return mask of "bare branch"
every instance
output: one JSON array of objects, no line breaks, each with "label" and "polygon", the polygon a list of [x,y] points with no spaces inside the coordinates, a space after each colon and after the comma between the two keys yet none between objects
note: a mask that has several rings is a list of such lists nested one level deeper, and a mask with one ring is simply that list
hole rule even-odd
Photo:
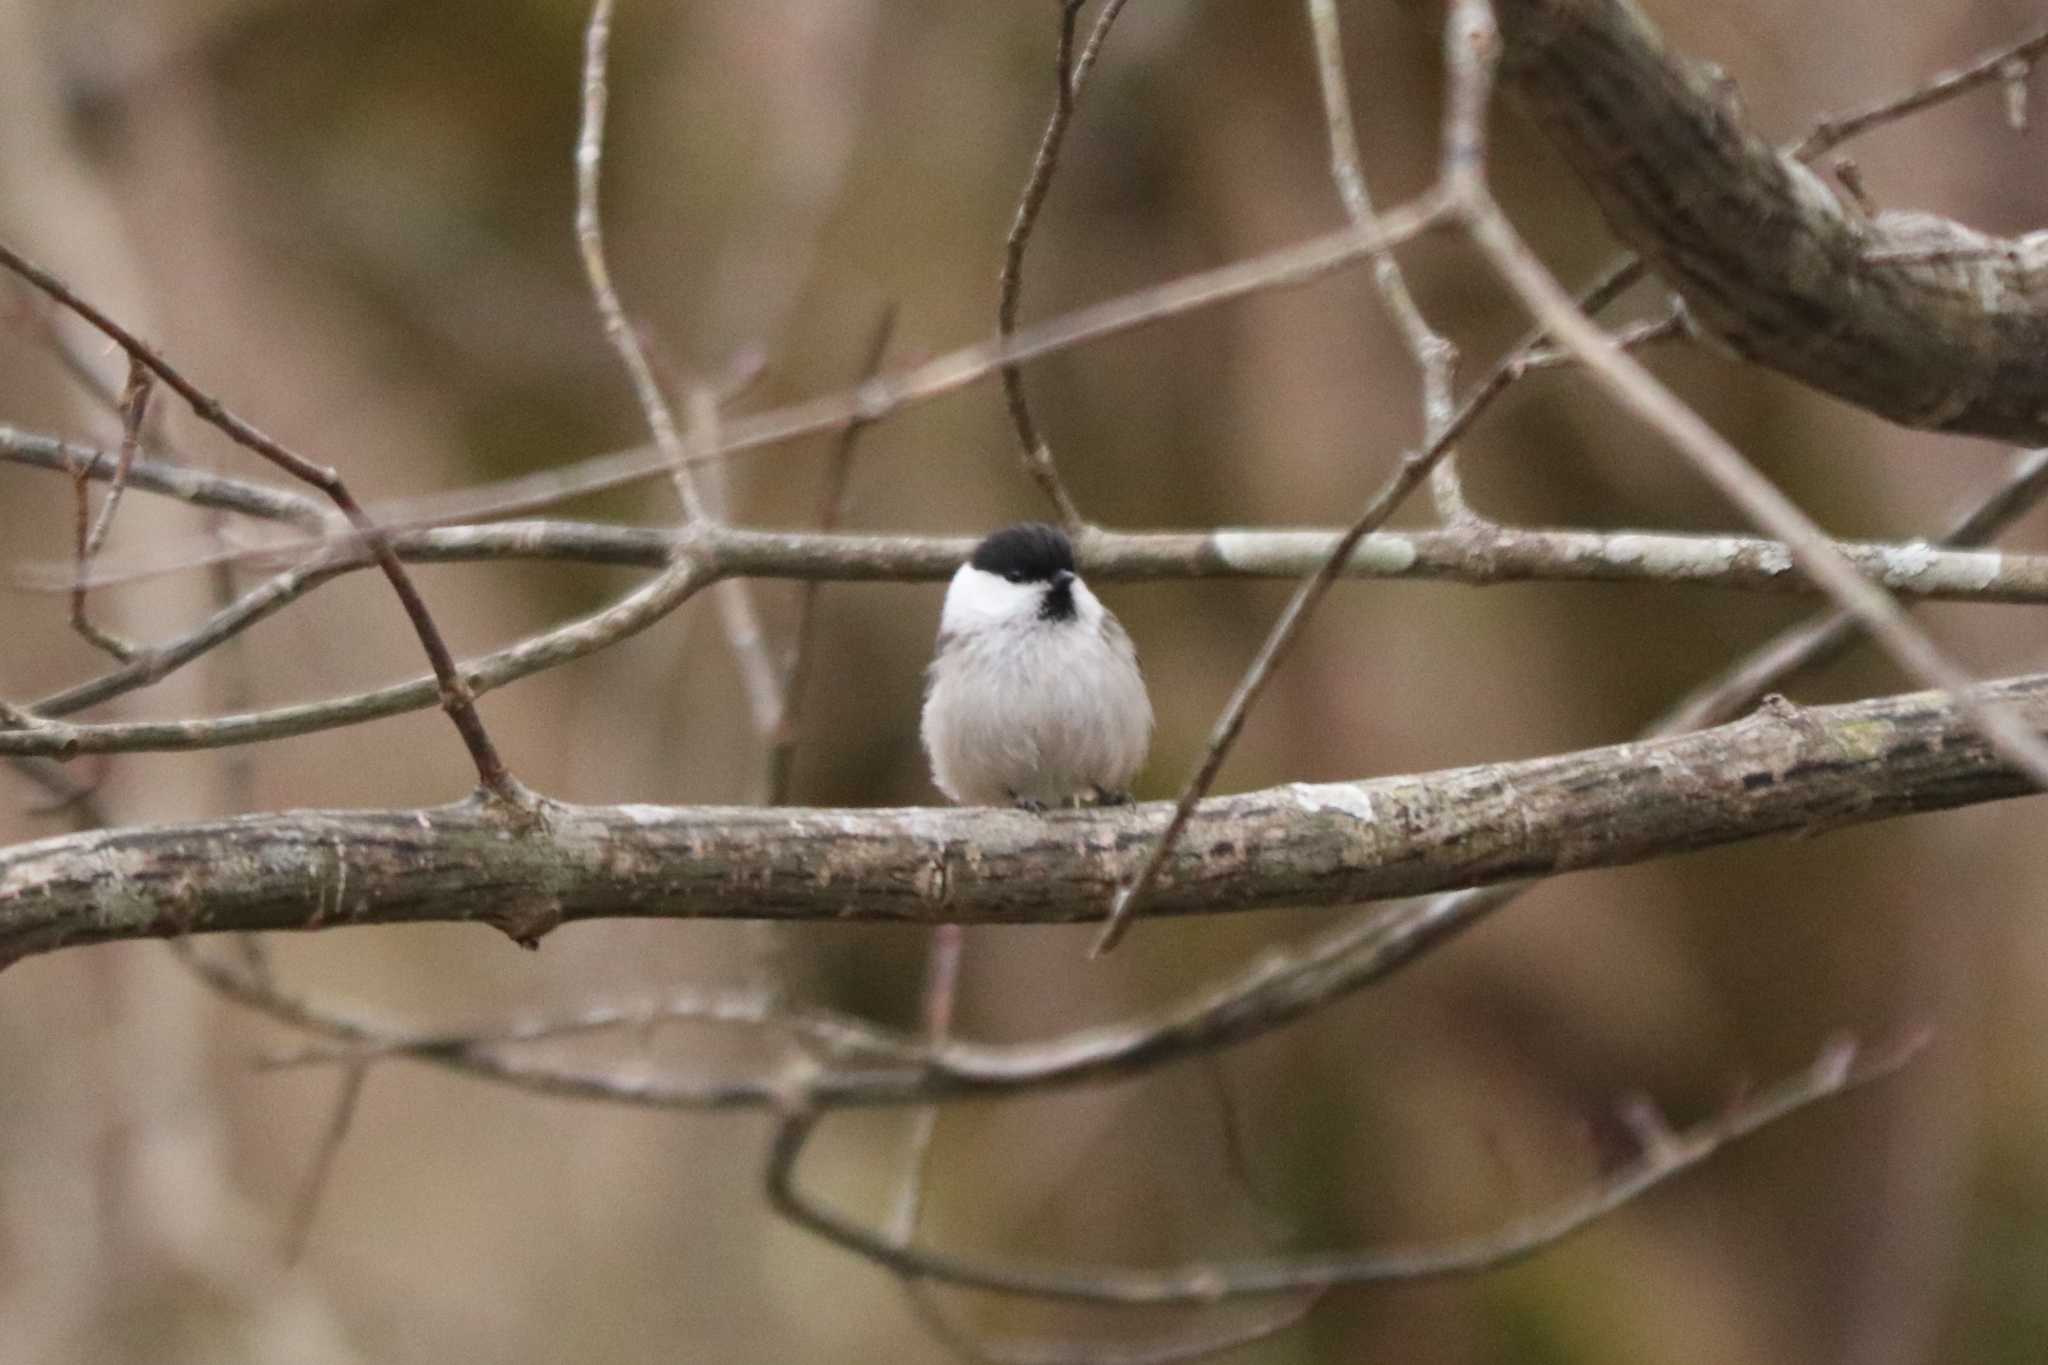
[{"label": "bare branch", "polygon": [[428,609],[382,531],[355,499],[336,470],[312,463],[238,417],[216,399],[196,387],[151,348],[48,272],[26,260],[11,248],[0,243],[0,264],[101,332],[123,350],[130,360],[177,393],[199,417],[296,479],[317,488],[333,502],[364,539],[405,610],[433,670],[437,701],[455,726],[475,763],[482,788],[498,801],[516,808],[526,805],[525,794],[507,770],[476,711],[474,699]]},{"label": "bare branch", "polygon": [[[1055,68],[1056,102],[1041,138],[1006,241],[998,292],[997,335],[1004,339],[1014,334],[1021,297],[1024,258],[1057,165],[1064,138],[1084,83],[1126,0],[1106,0],[1077,63],[1074,51],[1077,20],[1086,0],[1061,0]],[[1026,469],[1069,529],[1079,529],[1085,521],[1060,478],[1050,450],[1031,413],[1020,366],[1014,363],[1003,365],[1001,377],[1011,418],[1022,448]]]},{"label": "bare branch", "polygon": [[303,1256],[322,1197],[330,1182],[338,1154],[352,1126],[369,1068],[365,1062],[344,1064],[328,1122],[323,1131],[303,1184],[293,1206],[285,1240],[285,1261],[296,1264]]},{"label": "bare branch", "polygon": [[706,520],[707,513],[686,456],[700,451],[686,451],[675,421],[638,336],[627,317],[613,283],[605,251],[599,194],[603,158],[605,115],[608,99],[606,72],[611,22],[616,0],[595,0],[587,26],[582,88],[582,123],[575,154],[577,197],[575,231],[588,283],[607,337],[625,367],[665,468],[691,521]]},{"label": "bare branch", "polygon": [[[1150,852],[1170,811],[1161,806],[1044,815],[981,809],[815,811],[750,808],[581,807],[544,804],[545,828],[515,841],[475,805],[377,812],[316,812],[68,836],[0,850],[0,956],[11,958],[76,943],[190,932],[502,918],[518,910],[576,919],[617,915],[981,923],[1068,922],[1088,919]],[[1828,828],[2013,796],[2031,789],[1979,736],[1965,701],[1947,694],[1925,693],[1808,710],[1781,703],[1714,730],[1539,759],[1340,784],[1296,784],[1206,801],[1189,818],[1187,848],[1168,859],[1152,895],[1157,914],[1235,912],[1275,905],[1334,905],[1608,866],[1774,833]],[[1982,685],[1977,692],[2032,725],[2048,724],[2048,677]],[[53,724],[13,714],[28,730],[0,730],[0,743],[32,740]],[[351,894],[338,912],[327,900],[341,865]]]},{"label": "bare branch", "polygon": [[1512,1263],[1551,1246],[1679,1173],[1697,1166],[1722,1148],[1824,1099],[1887,1077],[1918,1053],[1926,1038],[1915,1037],[1873,1052],[1860,1052],[1852,1043],[1829,1048],[1814,1064],[1722,1113],[1640,1152],[1636,1158],[1556,1206],[1511,1222],[1495,1232],[1426,1246],[1379,1252],[1329,1253],[1141,1270],[1120,1267],[986,1262],[927,1248],[874,1232],[806,1195],[795,1181],[799,1158],[821,1115],[806,1110],[786,1117],[778,1131],[767,1173],[767,1187],[778,1213],[816,1234],[897,1274],[990,1291],[1087,1302],[1125,1304],[1209,1304],[1225,1298],[1261,1296],[1345,1285],[1376,1284],[1475,1274]]},{"label": "bare branch", "polygon": [[[0,719],[11,719],[14,730],[0,729],[0,752],[67,757],[79,753],[217,748],[315,732],[432,706],[441,694],[435,678],[422,678],[329,700],[215,718],[75,726],[46,720],[15,708],[0,713]],[[658,621],[713,578],[694,560],[684,556],[655,578],[618,601],[587,616],[459,666],[467,695],[473,697],[518,679],[602,649]],[[119,691],[148,680],[144,675],[124,673]],[[256,591],[284,594],[289,584],[275,580]],[[236,609],[256,610],[250,595]]]},{"label": "bare branch", "polygon": [[[970,345],[848,389],[759,414],[725,420],[717,449],[684,454],[679,463],[692,467],[883,419],[909,407],[955,392],[997,372],[1003,365],[1022,363],[1255,294],[1304,285],[1446,223],[1450,210],[1434,189],[1380,215],[1381,233],[1367,235],[1348,227],[1231,264],[1184,276],[1023,328],[1010,336]],[[586,459],[575,465],[493,483],[447,495],[387,504],[377,523],[386,531],[518,513],[666,473],[676,460],[656,449],[632,449]],[[209,537],[189,549],[154,558],[144,575],[209,565],[221,556]],[[309,552],[324,547],[324,538],[266,546],[263,553]]]},{"label": "bare branch", "polygon": [[1621,405],[1663,435],[1755,524],[1784,541],[1802,567],[1844,609],[1853,612],[1895,661],[1925,684],[1955,691],[1994,746],[2044,786],[2048,786],[2048,746],[2018,719],[1972,692],[1970,675],[1946,657],[1885,591],[1867,580],[1835,550],[1818,527],[1702,419],[1584,316],[1517,234],[1486,189],[1483,174],[1483,122],[1501,39],[1487,0],[1458,0],[1453,8],[1446,48],[1452,75],[1452,103],[1467,110],[1453,125],[1466,127],[1467,152],[1452,162],[1453,186],[1469,232],[1502,280],[1559,342],[1573,351]]},{"label": "bare branch", "polygon": [[[1363,231],[1373,231],[1377,222],[1361,161],[1344,64],[1340,25],[1335,0],[1308,0],[1308,14],[1317,52],[1319,81],[1330,148],[1332,176],[1349,219]],[[1421,374],[1423,385],[1424,446],[1427,451],[1450,445],[1446,433],[1454,417],[1453,392],[1458,356],[1456,348],[1431,326],[1416,303],[1393,253],[1381,252],[1374,259],[1375,284]],[[1455,455],[1445,448],[1430,476],[1440,518],[1455,525],[1473,518],[1455,469]]]},{"label": "bare branch", "polygon": [[1988,52],[1961,67],[1938,73],[1904,93],[1878,100],[1851,111],[1824,117],[1797,143],[1787,149],[1789,155],[1810,162],[1856,136],[1924,110],[1982,86],[1998,82],[2013,83],[2015,69],[2021,80],[2035,59],[2048,50],[2048,25],[2026,37]]},{"label": "bare branch", "polygon": [[[781,577],[809,581],[932,581],[949,577],[972,545],[967,539],[814,535],[703,527],[682,533],[570,523],[539,522],[396,533],[389,541],[401,558],[420,563],[539,557],[654,569],[683,560],[695,565],[691,581],[650,584],[631,610],[611,609],[459,666],[484,691],[589,653],[651,623],[715,576]],[[1454,530],[1384,533],[1364,537],[1339,571],[1342,576],[1488,585],[1520,581],[1642,582],[1778,593],[1817,592],[1778,542],[1737,537],[1522,529],[1487,525]],[[417,680],[364,694],[205,721],[17,727],[36,736],[0,734],[0,753],[52,755],[216,748],[283,738],[431,706],[435,693]],[[1081,561],[1090,578],[1106,582],[1215,577],[1296,577],[1330,563],[1341,532],[1223,529],[1199,533],[1090,534]],[[267,579],[190,629],[139,654],[130,664],[37,700],[21,713],[48,721],[151,685],[342,573],[370,566],[368,548],[343,546]],[[1897,545],[1846,542],[1835,547],[1863,573],[1895,593],[1938,600],[2017,603],[2048,602],[2048,556],[1942,550],[1916,541]]]},{"label": "bare branch", "polygon": [[[1502,80],[1572,163],[1618,236],[1682,293],[1703,327],[1739,354],[1910,427],[2043,444],[2048,432],[2048,232],[2003,242],[1933,215],[1850,211],[1807,165],[1772,148],[1745,128],[1723,79],[1669,53],[1631,0],[1497,0],[1505,50]],[[1958,247],[2000,247],[1971,260],[1877,256]]]}]

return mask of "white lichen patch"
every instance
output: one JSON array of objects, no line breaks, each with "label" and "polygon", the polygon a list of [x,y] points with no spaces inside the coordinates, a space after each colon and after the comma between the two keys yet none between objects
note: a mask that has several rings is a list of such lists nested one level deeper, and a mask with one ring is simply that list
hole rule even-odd
[{"label": "white lichen patch", "polygon": [[1606,558],[1617,565],[1631,565],[1640,562],[1648,552],[1648,537],[1629,533],[1622,533],[1608,537],[1605,548]]},{"label": "white lichen patch", "polygon": [[1899,547],[1887,555],[1886,576],[1890,581],[1916,584],[1936,563],[1936,553],[1925,540],[1916,540]]},{"label": "white lichen patch", "polygon": [[[1221,562],[1243,572],[1257,572],[1269,569],[1278,561],[1294,561],[1326,550],[1329,538],[1322,532],[1224,530],[1215,532],[1210,539],[1214,553]],[[1374,576],[1397,576],[1410,570],[1418,557],[1413,539],[1397,533],[1382,532],[1366,536],[1354,551],[1350,562],[1354,571]]]},{"label": "white lichen patch", "polygon": [[1939,551],[1923,542],[1914,542],[1892,552],[1886,559],[1885,581],[1890,585],[1930,592],[1947,590],[1980,591],[1995,582],[2003,571],[2003,554],[1995,551]]},{"label": "white lichen patch", "polygon": [[1768,543],[1758,548],[1754,560],[1759,572],[1775,577],[1790,572],[1794,566],[1794,560],[1789,550],[1780,543]]},{"label": "white lichen patch", "polygon": [[1308,811],[1344,814],[1365,823],[1375,823],[1376,815],[1369,793],[1359,785],[1351,783],[1327,783],[1323,784],[1291,783],[1284,789],[1301,807]]},{"label": "white lichen patch", "polygon": [[1619,566],[1639,566],[1647,578],[1667,580],[1722,576],[1732,569],[1744,548],[1744,542],[1734,537],[1690,537],[1620,533],[1607,538],[1606,549],[1608,560]]}]

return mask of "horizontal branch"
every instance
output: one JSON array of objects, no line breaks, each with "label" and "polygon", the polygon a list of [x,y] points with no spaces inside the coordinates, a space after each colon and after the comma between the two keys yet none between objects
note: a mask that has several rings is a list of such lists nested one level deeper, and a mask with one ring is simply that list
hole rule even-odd
[{"label": "horizontal branch", "polygon": [[[484,921],[531,940],[562,921],[613,916],[1005,924],[1093,920],[1156,839],[1166,808],[1156,802],[1128,810],[1036,814],[992,809],[804,810],[747,808],[546,805],[541,828],[518,833],[490,808],[471,804],[423,810],[291,813],[61,837],[0,850],[0,959],[113,939],[398,922]],[[1807,710],[1778,701],[1719,729],[1544,758],[1349,783],[1294,784],[1202,802],[1148,904],[1153,914],[1215,913],[1288,905],[1339,905],[1626,863],[1775,833],[1809,831],[2020,795],[2028,784],[1993,755],[1950,694],[1916,694]],[[2048,675],[1986,685],[1981,691],[2038,730],[2048,725]]]},{"label": "horizontal branch", "polygon": [[[948,578],[972,549],[973,537],[785,533],[717,525],[680,530],[551,519],[436,527],[390,527],[392,545],[409,562],[450,562],[540,559],[660,570],[681,553],[708,558],[721,576],[831,581],[933,581]],[[1642,582],[1805,594],[1817,592],[1780,542],[1749,536],[1629,530],[1522,528],[1487,523],[1446,529],[1375,533],[1366,537],[1343,571],[1347,577],[1449,581],[1477,585],[1525,581]],[[1333,528],[1227,528],[1190,532],[1084,532],[1079,547],[1084,574],[1103,582],[1224,577],[1299,579],[1320,566],[1342,532]],[[1835,542],[1867,576],[1898,595],[1975,602],[2048,602],[2048,556],[1950,549],[1915,540]],[[320,521],[323,512],[313,500],[260,483],[205,474],[170,463],[138,458],[129,472],[131,488],[269,518]],[[112,452],[0,426],[0,461],[111,478],[117,463]],[[256,557],[317,556],[299,571],[315,581],[370,564],[367,553],[343,533],[281,541]],[[6,568],[4,582],[25,590],[69,593],[76,583],[70,561]],[[116,584],[135,573],[117,566],[88,577],[93,586]]]},{"label": "horizontal branch", "polygon": [[1745,127],[1732,87],[1718,69],[1671,54],[1631,0],[1494,0],[1504,42],[1501,82],[1545,130],[1595,198],[1612,229],[1684,297],[1696,321],[1737,353],[1907,426],[2041,444],[2048,436],[2048,232],[2002,240],[1927,213],[1866,213],[1843,202],[1819,176]]}]

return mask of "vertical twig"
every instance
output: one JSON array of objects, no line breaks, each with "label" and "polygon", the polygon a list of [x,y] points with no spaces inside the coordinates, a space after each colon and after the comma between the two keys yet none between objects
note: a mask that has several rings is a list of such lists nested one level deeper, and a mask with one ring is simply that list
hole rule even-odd
[{"label": "vertical twig", "polygon": [[[688,441],[682,436],[636,329],[630,324],[612,278],[605,249],[600,200],[608,90],[607,71],[614,0],[595,0],[586,31],[582,117],[576,152],[577,200],[575,230],[589,287],[607,336],[625,366],[657,448],[666,465],[689,524],[720,520],[706,489],[699,484],[695,465],[719,444],[718,394],[709,384],[691,383],[688,394]],[[722,624],[745,686],[755,727],[764,736],[775,735],[786,706],[782,678],[772,659],[751,590],[743,580],[727,579],[714,589]]]},{"label": "vertical twig", "polygon": [[[1024,258],[1059,160],[1061,150],[1082,86],[1126,0],[1106,0],[1077,61],[1075,57],[1076,25],[1085,0],[1060,0],[1060,20],[1055,65],[1056,101],[1033,160],[1007,240],[999,283],[997,335],[1007,338],[1015,331],[1022,287]],[[1082,528],[1085,520],[1061,481],[1053,456],[1032,415],[1019,364],[1004,364],[1001,377],[1012,422],[1022,447],[1026,468],[1068,529]]]},{"label": "vertical twig", "polygon": [[[1341,32],[1335,0],[1308,0],[1308,13],[1318,59],[1318,77],[1329,144],[1332,177],[1348,218],[1363,233],[1376,236],[1380,230],[1363,169],[1343,55]],[[1391,250],[1380,250],[1373,256],[1375,284],[1422,376],[1425,449],[1443,442],[1455,414],[1453,391],[1459,357],[1456,346],[1433,328],[1421,311]],[[1450,526],[1468,525],[1481,520],[1468,506],[1456,468],[1456,453],[1447,450],[1430,475],[1431,492],[1441,519]]]},{"label": "vertical twig", "polygon": [[[768,765],[768,804],[781,805],[789,801],[800,720],[812,667],[818,600],[823,581],[814,579],[800,585],[788,665],[783,677],[781,712],[771,738]],[[827,466],[816,519],[817,530],[828,533],[838,528],[843,514],[853,458],[861,436],[869,424],[856,421],[841,433]],[[871,337],[861,370],[861,382],[872,379],[880,370],[896,323],[896,309],[893,303],[885,308]]]},{"label": "vertical twig", "polygon": [[[783,679],[770,648],[751,586],[744,578],[724,578],[711,589],[725,637],[739,673],[755,733],[766,740],[775,733],[786,706]],[[714,449],[718,445],[721,421],[718,393],[709,384],[690,382],[686,399],[688,441],[693,450]],[[707,517],[720,522],[725,517],[726,475],[723,466],[707,465],[698,491]]]},{"label": "vertical twig", "polygon": [[295,1264],[302,1259],[323,1194],[329,1185],[339,1152],[353,1124],[370,1065],[368,1061],[343,1062],[340,1082],[329,1117],[300,1190],[294,1201],[284,1243],[284,1257],[287,1264]]},{"label": "vertical twig", "polygon": [[143,652],[141,647],[105,629],[89,618],[86,607],[91,565],[102,547],[123,496],[136,456],[154,382],[147,368],[131,359],[126,383],[115,404],[123,426],[114,473],[99,514],[89,522],[89,470],[81,464],[73,472],[75,507],[74,546],[74,577],[70,606],[70,623],[76,634],[122,663],[131,662]]},{"label": "vertical twig", "polygon": [[127,379],[117,405],[123,427],[115,471],[100,512],[92,527],[86,546],[87,557],[96,556],[103,545],[121,501],[139,448],[155,381],[146,368],[131,360]]},{"label": "vertical twig", "polygon": [[587,26],[582,87],[582,122],[575,154],[576,188],[575,231],[589,287],[608,341],[621,358],[658,449],[666,463],[689,522],[708,520],[683,440],[635,329],[629,322],[611,277],[604,240],[599,195],[604,152],[605,120],[608,101],[607,64],[614,0],[595,0]]},{"label": "vertical twig", "polygon": [[[956,1009],[964,933],[958,924],[942,924],[933,931],[927,959],[920,1020],[925,1041],[933,1045],[943,1044],[950,1034]],[[924,1206],[928,1165],[939,1113],[937,1104],[916,1108],[911,1117],[911,1132],[905,1149],[903,1178],[888,1225],[895,1240],[906,1244],[914,1240]]]}]

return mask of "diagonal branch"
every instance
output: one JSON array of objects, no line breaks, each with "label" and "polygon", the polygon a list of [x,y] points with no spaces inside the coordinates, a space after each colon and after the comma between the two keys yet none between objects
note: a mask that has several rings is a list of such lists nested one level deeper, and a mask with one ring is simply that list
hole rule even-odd
[{"label": "diagonal branch", "polygon": [[426,605],[384,533],[357,502],[337,470],[315,464],[254,427],[191,382],[150,347],[50,273],[0,243],[0,264],[81,318],[121,348],[129,360],[179,395],[196,415],[296,479],[319,490],[332,501],[363,539],[403,606],[433,670],[437,699],[468,748],[482,788],[497,800],[519,809],[527,804],[525,793],[504,765],[476,710],[474,697]]},{"label": "diagonal branch", "polygon": [[1498,0],[1504,86],[1547,133],[1594,197],[1612,229],[1684,297],[1698,321],[1737,353],[1907,426],[2042,444],[2048,437],[2048,232],[2001,240],[1930,214],[1889,212],[1870,216],[1846,207],[1820,177],[1746,128],[1725,77],[1670,52],[1632,0]]},{"label": "diagonal branch", "polygon": [[798,1162],[822,1115],[802,1110],[781,1121],[765,1180],[776,1211],[808,1230],[899,1275],[996,1292],[1112,1304],[1208,1304],[1225,1298],[1266,1296],[1345,1285],[1379,1284],[1476,1274],[1523,1259],[1560,1241],[1667,1180],[1704,1162],[1722,1148],[1818,1102],[1892,1075],[1925,1046],[1924,1035],[1866,1053],[1847,1043],[1828,1049],[1812,1065],[1689,1130],[1658,1134],[1635,1158],[1562,1201],[1484,1234],[1423,1246],[1378,1251],[1320,1253],[1149,1270],[1120,1267],[987,1262],[880,1234],[808,1196],[795,1181]]}]

